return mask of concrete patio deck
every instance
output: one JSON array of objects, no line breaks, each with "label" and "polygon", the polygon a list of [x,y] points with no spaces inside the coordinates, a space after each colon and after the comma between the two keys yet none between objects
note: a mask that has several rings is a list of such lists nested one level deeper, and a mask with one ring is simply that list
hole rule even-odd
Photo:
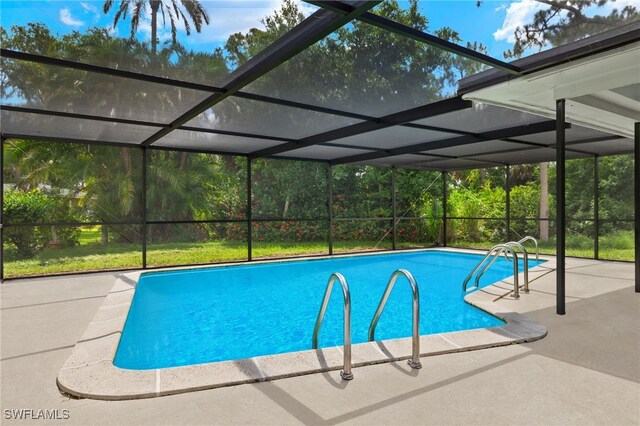
[{"label": "concrete patio deck", "polygon": [[422,358],[423,368],[417,371],[400,362],[356,368],[352,382],[340,382],[337,371],[144,400],[112,402],[68,399],[56,388],[56,375],[114,283],[114,273],[5,282],[1,288],[0,404],[3,424],[45,424],[37,420],[12,420],[13,410],[28,409],[68,410],[68,419],[48,422],[76,424],[486,424],[640,424],[640,295],[633,292],[634,269],[632,264],[569,258],[567,262],[567,316],[555,315],[555,275],[550,273],[531,282],[531,293],[516,300],[504,298],[496,302],[505,308],[525,314],[548,327],[548,336],[537,342]]}]

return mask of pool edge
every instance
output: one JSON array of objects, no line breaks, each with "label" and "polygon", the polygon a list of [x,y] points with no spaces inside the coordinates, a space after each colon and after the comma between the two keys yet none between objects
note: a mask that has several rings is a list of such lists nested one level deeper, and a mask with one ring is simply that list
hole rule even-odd
[{"label": "pool edge", "polygon": [[[119,274],[113,286],[57,376],[59,390],[74,397],[104,400],[120,400],[149,398],[215,388],[337,370],[342,368],[342,347],[335,347],[263,356],[246,359],[150,370],[129,370],[116,367],[113,362],[137,283],[143,271]],[[535,341],[547,336],[545,326],[502,305],[518,301],[507,297],[513,289],[513,276],[464,296],[466,302],[506,322],[501,326],[427,335],[420,338],[421,357],[439,355]],[[409,359],[411,352],[411,337],[381,341],[361,343],[352,345],[352,364],[356,367]],[[545,274],[555,266],[555,258],[545,257],[546,263],[529,269],[530,281],[535,282],[536,276]],[[455,249],[449,251],[474,253],[478,252]]]}]

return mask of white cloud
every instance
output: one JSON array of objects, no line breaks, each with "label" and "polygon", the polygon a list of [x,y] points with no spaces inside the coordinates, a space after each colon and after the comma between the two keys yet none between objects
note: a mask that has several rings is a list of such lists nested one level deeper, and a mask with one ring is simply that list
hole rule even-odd
[{"label": "white cloud", "polygon": [[[226,41],[230,35],[240,32],[245,33],[254,28],[263,28],[260,20],[271,15],[280,8],[282,4],[281,0],[273,0],[253,1],[241,0],[239,1],[226,1],[202,2],[210,16],[210,24],[203,26],[202,33],[197,33],[194,29],[191,36],[182,38],[183,43],[193,45],[205,43]],[[306,18],[319,8],[299,0],[295,0],[299,8]],[[184,35],[184,27],[181,23],[178,28]]]},{"label": "white cloud", "polygon": [[206,42],[226,40],[231,35],[238,32],[246,32],[253,28],[262,27],[259,21],[280,8],[281,1],[277,0],[269,0],[256,4],[256,2],[220,2],[204,3],[211,19],[210,24],[202,29],[202,34],[192,34],[193,42]]},{"label": "white cloud", "polygon": [[80,2],[81,7],[86,10],[86,11],[95,13],[99,13],[98,9],[95,5],[88,3],[84,2]]},{"label": "white cloud", "polygon": [[98,8],[98,7],[91,3],[85,2],[81,2],[79,3],[83,10],[85,16],[90,18],[91,19],[93,24],[97,24],[100,19],[102,15],[101,11]]},{"label": "white cloud", "polygon": [[78,27],[84,25],[84,22],[76,19],[72,17],[70,10],[67,8],[62,8],[59,13],[60,21],[63,23],[70,26],[74,26]]},{"label": "white cloud", "polygon": [[533,22],[534,15],[538,11],[546,8],[548,6],[534,0],[521,0],[510,4],[506,9],[506,16],[501,27],[493,33],[494,40],[505,40],[511,43],[515,43],[515,38],[514,33],[517,28],[529,23]]}]

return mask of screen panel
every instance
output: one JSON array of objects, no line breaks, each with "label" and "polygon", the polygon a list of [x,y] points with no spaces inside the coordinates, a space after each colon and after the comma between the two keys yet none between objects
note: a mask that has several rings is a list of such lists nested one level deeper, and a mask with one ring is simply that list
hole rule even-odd
[{"label": "screen panel", "polygon": [[211,93],[190,89],[71,69],[65,67],[4,58],[2,62],[4,77],[1,101],[3,105],[8,105],[33,108],[49,111],[72,113],[167,124],[212,94]]},{"label": "screen panel", "polygon": [[634,223],[631,221],[624,221],[606,220],[599,223],[599,258],[605,260],[635,261]]},{"label": "screen panel", "polygon": [[566,221],[565,240],[566,247],[565,252],[567,256],[571,256],[589,258],[595,258],[595,222],[592,220],[573,220],[569,219]]},{"label": "screen panel", "polygon": [[464,132],[477,133],[482,133],[517,126],[523,126],[539,122],[549,120],[547,118],[505,108],[474,102],[471,108],[455,111],[419,120],[414,122],[416,124],[427,125]]},{"label": "screen panel", "polygon": [[333,247],[334,253],[343,253],[365,251],[388,250],[392,248],[393,237],[392,228],[392,220],[343,220],[341,219],[333,222]]},{"label": "screen panel", "polygon": [[496,244],[500,244],[506,242],[506,220],[502,219],[447,219],[447,233],[448,245],[456,247],[464,247],[482,249],[488,249]]},{"label": "screen panel", "polygon": [[34,226],[4,227],[3,256],[4,278],[10,278],[122,269],[142,268],[142,227],[138,225],[67,226],[43,226]]},{"label": "screen panel", "polygon": [[241,261],[248,260],[247,235],[247,222],[232,222],[228,223],[148,224],[147,245],[147,265],[151,267],[203,264]]},{"label": "screen panel", "polygon": [[371,152],[363,149],[353,149],[340,147],[320,145],[315,145],[289,151],[277,156],[318,160],[324,160],[328,161],[350,156],[364,154]]},{"label": "screen panel", "polygon": [[333,211],[334,217],[343,218],[392,218],[392,187],[391,176],[392,172],[390,168],[366,166],[340,165],[332,167],[333,179]]},{"label": "screen panel", "polygon": [[181,221],[218,219],[231,220],[241,220],[246,218],[247,202],[247,185],[246,158],[219,155],[161,150],[150,150],[148,154],[147,187],[147,217],[149,221]]},{"label": "screen panel", "polygon": [[634,219],[634,176],[633,155],[620,155],[618,156],[612,156],[602,157],[598,159],[599,173],[599,217],[602,219]]},{"label": "screen panel", "polygon": [[329,250],[328,241],[328,233],[329,229],[328,220],[322,221],[291,221],[261,221],[252,223],[252,258],[258,259],[275,258],[308,255],[327,255]]},{"label": "screen panel", "polygon": [[327,163],[301,161],[266,159],[252,160],[251,168],[252,172],[252,218],[257,219],[328,219],[328,167]]},{"label": "screen panel", "polygon": [[501,167],[460,171],[448,173],[447,217],[474,218],[506,218],[505,168]]},{"label": "screen panel", "polygon": [[361,120],[313,111],[235,97],[228,97],[203,113],[187,122],[185,126],[206,129],[241,132],[252,134],[297,139],[361,122]]},{"label": "screen panel", "polygon": [[397,247],[402,249],[409,248],[413,248],[430,247],[439,244],[442,240],[442,218],[428,218],[426,219],[399,219],[397,222]]},{"label": "screen panel", "polygon": [[396,126],[384,129],[353,136],[332,141],[334,143],[344,144],[366,148],[383,149],[391,149],[424,142],[449,138],[455,136],[449,133],[440,132],[403,126]]},{"label": "screen panel", "polygon": [[57,117],[38,114],[1,110],[2,132],[6,135],[18,135],[22,137],[45,138],[54,138],[85,141],[106,142],[111,142],[138,145],[161,129],[157,127],[145,126],[120,123],[114,123],[83,119],[64,117]]},{"label": "screen panel", "polygon": [[404,217],[411,218],[427,217],[435,219],[443,217],[442,204],[443,196],[442,191],[443,187],[442,174],[438,172],[403,169],[396,169],[396,193],[397,215],[400,219]]},{"label": "screen panel", "polygon": [[228,135],[212,133],[201,131],[185,130],[179,129],[173,131],[155,142],[151,146],[167,147],[181,149],[191,149],[203,151],[236,153],[245,154],[262,149],[271,147],[282,144],[282,141]]},{"label": "screen panel", "polygon": [[413,40],[374,27],[358,21],[353,21],[348,25],[343,27],[289,60],[245,88],[247,92],[352,112],[374,117],[379,117],[455,96],[459,71],[474,66],[458,56]]},{"label": "screen panel", "polygon": [[3,220],[7,223],[46,223],[142,221],[142,150],[137,148],[87,145],[83,144],[10,139],[4,142],[3,177],[4,185],[4,211]]},{"label": "screen panel", "polygon": [[565,198],[566,206],[566,217],[580,219],[593,219],[595,213],[593,209],[594,207],[595,188],[594,183],[594,159],[592,158],[570,160],[566,162],[566,194]]}]

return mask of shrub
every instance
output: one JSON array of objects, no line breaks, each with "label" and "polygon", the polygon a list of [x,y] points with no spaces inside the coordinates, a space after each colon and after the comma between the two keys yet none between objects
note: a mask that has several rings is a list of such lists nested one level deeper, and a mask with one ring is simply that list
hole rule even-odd
[{"label": "shrub", "polygon": [[[14,191],[9,191],[4,194],[3,216],[7,223],[40,223],[45,221],[49,206],[49,199],[42,193],[35,191],[26,192]],[[34,256],[43,246],[43,237],[40,232],[40,228],[29,226],[23,227],[11,227],[6,229],[5,234],[6,241],[15,246],[17,254],[21,258],[29,258]]]},{"label": "shrub", "polygon": [[[7,191],[4,196],[3,216],[7,223],[22,224],[39,224],[49,222],[62,222],[75,220],[70,210],[68,203],[65,198],[52,196],[34,190],[29,192],[19,191]],[[74,227],[28,226],[6,227],[5,236],[7,242],[15,247],[17,257],[23,259],[33,257],[51,241],[55,232],[57,240],[68,246],[78,245],[80,230]]]}]

